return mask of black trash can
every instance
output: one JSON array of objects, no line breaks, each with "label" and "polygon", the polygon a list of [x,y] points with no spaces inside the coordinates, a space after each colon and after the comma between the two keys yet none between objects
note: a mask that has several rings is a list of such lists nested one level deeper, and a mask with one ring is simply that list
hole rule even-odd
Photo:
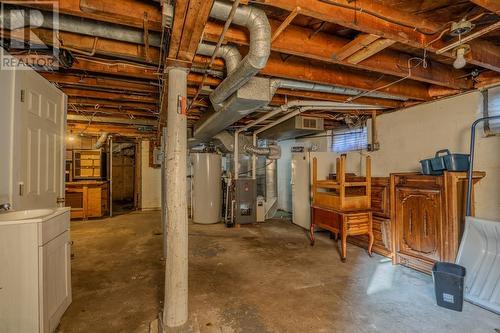
[{"label": "black trash can", "polygon": [[462,311],[463,301],[464,278],[466,274],[466,270],[465,267],[451,263],[443,262],[436,262],[433,268],[433,277],[437,304],[442,307],[457,311]]}]

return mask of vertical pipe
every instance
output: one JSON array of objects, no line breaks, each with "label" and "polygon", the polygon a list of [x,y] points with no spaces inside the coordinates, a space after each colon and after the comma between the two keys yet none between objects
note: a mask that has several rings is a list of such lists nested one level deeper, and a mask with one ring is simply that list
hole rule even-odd
[{"label": "vertical pipe", "polygon": [[470,164],[468,172],[468,178],[466,204],[466,216],[471,216],[472,211],[471,207],[472,193],[473,183],[472,185],[473,177],[474,160],[475,146],[475,140],[476,126],[483,121],[495,119],[500,119],[500,116],[492,116],[480,118],[473,122],[471,128],[470,151]]},{"label": "vertical pipe", "polygon": [[187,194],[186,176],[187,154],[187,118],[184,101],[187,95],[187,73],[185,69],[172,67],[168,69],[168,103],[166,157],[166,178],[167,190],[166,205],[168,225],[167,236],[167,250],[165,282],[165,295],[163,317],[163,326],[165,330],[182,326],[187,322],[188,314],[188,222],[186,198]]},{"label": "vertical pipe", "polygon": [[[252,154],[252,179],[256,179],[257,157],[257,155],[256,154]],[[253,134],[252,143],[255,148],[257,145],[257,136],[255,132]]]},{"label": "vertical pipe", "polygon": [[240,131],[237,131],[235,132],[234,141],[234,179],[238,179],[239,177],[239,137]]}]

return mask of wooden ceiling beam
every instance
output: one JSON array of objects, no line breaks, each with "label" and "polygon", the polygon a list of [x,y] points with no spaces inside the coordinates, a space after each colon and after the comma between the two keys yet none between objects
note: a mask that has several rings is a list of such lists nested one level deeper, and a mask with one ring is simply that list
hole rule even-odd
[{"label": "wooden ceiling beam", "polygon": [[92,59],[80,57],[76,57],[71,69],[85,72],[96,73],[128,77],[151,80],[157,80],[162,74],[158,72],[157,67],[143,65],[120,61],[111,61],[103,59]]},{"label": "wooden ceiling beam", "polygon": [[347,58],[346,61],[352,64],[357,64],[371,57],[392,45],[396,42],[389,39],[378,39],[364,48],[358,51]]},{"label": "wooden ceiling beam", "polygon": [[113,90],[118,90],[130,92],[154,93],[158,93],[158,87],[150,83],[138,81],[123,80],[99,76],[94,76],[80,75],[71,73],[51,72],[40,72],[39,74],[51,82],[63,85],[79,87],[81,86],[88,87],[94,87],[105,88]]},{"label": "wooden ceiling beam", "polygon": [[170,38],[169,45],[168,58],[177,59],[178,54],[180,47],[182,39],[182,35],[185,21],[188,10],[189,4],[189,0],[175,0],[175,8],[172,28]]},{"label": "wooden ceiling beam", "polygon": [[[435,52],[449,44],[440,40],[430,43],[436,39],[441,31],[438,24],[424,20],[420,17],[395,10],[390,7],[379,4],[370,0],[358,0],[348,5],[342,0],[330,0],[326,1],[308,0],[259,0],[259,2],[275,7],[290,11],[299,5],[302,9],[301,14],[324,21],[337,24],[369,34],[375,34],[416,48],[425,49],[431,52]],[[500,71],[500,47],[483,40],[474,40],[469,43],[474,51],[469,54],[469,63],[493,70]],[[447,52],[442,55],[453,58],[452,52]],[[492,53],[497,55],[496,59],[491,57]],[[486,46],[489,50],[482,50]],[[352,9],[355,5],[356,10]]]},{"label": "wooden ceiling beam", "polygon": [[72,132],[78,134],[99,134],[105,132],[116,134],[123,136],[138,137],[151,137],[157,134],[155,131],[148,132],[138,131],[136,126],[130,125],[122,125],[122,126],[103,124],[93,124],[89,125],[85,123],[68,122],[67,127],[67,132]]},{"label": "wooden ceiling beam", "polygon": [[[134,27],[142,29],[144,24],[144,13],[146,13],[149,21],[148,26],[150,30],[161,31],[162,13],[159,5],[151,1],[121,0],[119,1],[113,0],[57,0],[57,10],[62,14],[67,14],[84,18]],[[49,1],[40,1],[40,5],[34,1],[13,0],[12,3],[43,10],[53,10],[54,8]]]},{"label": "wooden ceiling beam", "polygon": [[73,96],[68,96],[68,104],[82,105],[94,107],[98,108],[101,106],[118,109],[123,108],[131,108],[139,110],[145,110],[153,112],[157,112],[157,107],[152,104],[145,104],[141,102],[123,101],[117,101],[113,100],[101,99],[87,97]]},{"label": "wooden ceiling beam", "polygon": [[209,14],[213,4],[214,0],[190,0],[183,28],[178,52],[176,58],[185,61],[192,62],[201,39],[205,25],[208,19]]},{"label": "wooden ceiling beam", "polygon": [[[342,68],[339,66],[333,66],[327,63],[295,57],[285,60],[282,59],[278,54],[272,53],[268,60],[266,67],[260,71],[260,75],[298,80],[302,81],[313,82],[342,87],[369,91],[380,87],[388,86],[378,91],[397,96],[418,100],[431,100],[429,93],[427,84],[411,80],[407,80],[393,84],[398,79],[391,77],[385,77],[374,74]],[[198,67],[202,64],[195,63]]]},{"label": "wooden ceiling beam", "polygon": [[298,80],[310,82],[314,82],[342,87],[351,88],[369,91],[378,88],[382,88],[378,91],[411,99],[424,100],[429,100],[428,87],[425,83],[410,80],[394,83],[396,79],[392,77],[380,77],[380,75],[345,69],[322,62],[308,60],[296,57],[284,61],[279,55],[273,54],[269,58],[266,67],[260,73],[264,75]]},{"label": "wooden ceiling beam", "polygon": [[149,111],[145,111],[126,108],[113,108],[105,106],[102,106],[97,109],[93,107],[87,106],[76,106],[75,108],[71,107],[68,108],[68,114],[87,114],[91,115],[95,113],[97,114],[127,117],[136,117],[157,118],[158,114]]},{"label": "wooden ceiling beam", "polygon": [[[386,49],[357,64],[348,63],[345,58],[362,49],[371,40],[376,38],[370,34],[366,34],[353,44],[351,40],[320,32],[313,37],[309,38],[313,30],[297,26],[289,25],[272,44],[272,50],[278,52],[341,65],[402,77],[408,76],[408,64],[413,56],[390,49]],[[468,89],[472,87],[472,82],[466,78],[467,71],[453,69],[451,66],[428,60],[427,69],[420,66],[411,69],[411,79],[419,81],[461,89]],[[225,36],[226,40],[239,45],[249,45],[249,36],[245,30],[238,27],[230,27]],[[217,40],[222,30],[223,25],[218,22],[209,21],[205,28],[204,39],[213,42]],[[278,28],[281,22],[274,20],[269,20],[273,31]],[[199,62],[199,56],[194,60]],[[343,60],[336,58],[340,55]]]},{"label": "wooden ceiling beam", "polygon": [[353,40],[349,42],[342,47],[331,56],[335,60],[340,61],[344,60],[350,56],[366,47],[381,37],[371,34],[367,34],[361,33]]},{"label": "wooden ceiling beam", "polygon": [[470,0],[471,2],[492,12],[498,15],[500,15],[500,2],[497,0]]},{"label": "wooden ceiling beam", "polygon": [[[143,62],[148,62],[145,57],[145,48],[143,45],[107,39],[98,38],[94,48],[95,37],[83,35],[63,31],[59,31],[58,34],[62,45],[54,45],[63,49],[67,48],[76,56],[83,52],[114,57],[129,60]],[[39,38],[39,40],[47,45],[53,45],[53,30],[39,28],[37,29],[31,29],[35,35]],[[25,40],[24,31],[20,30],[14,31],[4,31],[2,32],[5,37],[17,40]],[[159,49],[154,47],[149,47],[148,52],[150,63],[158,64],[159,58]]]},{"label": "wooden ceiling beam", "polygon": [[154,126],[158,124],[156,119],[125,118],[104,116],[96,116],[88,117],[80,115],[68,114],[67,116],[67,120],[73,122],[84,122],[88,123],[89,121],[92,123],[104,123],[125,124],[129,125],[150,126]]},{"label": "wooden ceiling beam", "polygon": [[138,102],[144,104],[157,104],[158,100],[156,97],[144,96],[143,95],[125,94],[113,92],[98,91],[92,90],[72,88],[63,88],[62,91],[67,95],[71,97],[84,97],[96,99],[112,100],[117,102],[121,101],[130,102]]}]

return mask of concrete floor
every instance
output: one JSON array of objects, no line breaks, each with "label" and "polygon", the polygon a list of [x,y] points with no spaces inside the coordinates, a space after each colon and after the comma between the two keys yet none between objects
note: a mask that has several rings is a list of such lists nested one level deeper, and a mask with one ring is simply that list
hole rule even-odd
[{"label": "concrete floor", "polygon": [[[401,266],[394,266],[381,256],[368,257],[364,250],[348,244],[348,260],[341,264],[336,244],[326,233],[318,235],[316,245],[311,248],[303,230],[284,220],[274,220],[258,225],[227,229],[222,225],[190,225],[189,292],[190,319],[195,331],[206,332],[388,332],[468,332],[495,333],[495,328],[500,328],[500,317],[466,302],[462,314],[435,306],[431,277]],[[159,258],[161,254],[161,236],[156,234],[159,229],[159,212],[129,214],[100,221],[72,223],[72,237],[74,242],[73,279],[73,303],[61,321],[59,332],[147,332],[149,324],[162,309],[161,300],[163,293],[163,265]]]}]

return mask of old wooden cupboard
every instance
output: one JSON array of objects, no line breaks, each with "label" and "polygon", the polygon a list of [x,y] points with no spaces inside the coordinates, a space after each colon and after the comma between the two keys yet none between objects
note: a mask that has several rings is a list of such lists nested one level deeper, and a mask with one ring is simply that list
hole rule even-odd
[{"label": "old wooden cupboard", "polygon": [[[454,262],[457,253],[464,226],[466,190],[467,186],[467,174],[463,172],[446,172],[440,176],[427,176],[416,173],[399,173],[393,174],[389,177],[372,177],[372,186],[371,205],[373,214],[374,252],[392,258],[394,264],[401,264],[430,274],[434,261],[443,261]],[[349,237],[348,241],[359,246],[366,248],[368,243],[368,237],[364,236]],[[482,172],[475,172],[473,179],[475,184],[486,175]]]},{"label": "old wooden cupboard", "polygon": [[[441,176],[426,176],[418,174],[404,173],[391,175],[391,194],[393,206],[391,217],[392,222],[393,256],[393,263],[401,264],[430,274],[434,261],[441,261],[454,262],[464,228],[465,208],[467,181],[467,173],[451,172],[446,172]],[[474,172],[473,184],[478,182],[485,174],[481,172]]]}]

